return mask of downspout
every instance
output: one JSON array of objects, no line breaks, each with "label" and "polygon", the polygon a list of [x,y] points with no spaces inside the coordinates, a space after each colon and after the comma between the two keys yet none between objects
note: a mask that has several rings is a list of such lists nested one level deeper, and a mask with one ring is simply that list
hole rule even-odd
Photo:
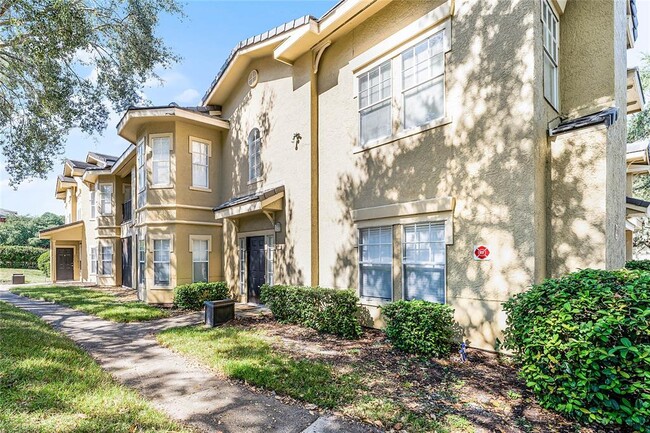
[{"label": "downspout", "polygon": [[310,202],[311,206],[311,286],[315,287],[319,285],[320,281],[319,276],[319,267],[320,263],[319,256],[320,247],[319,202],[319,109],[318,86],[318,68],[321,57],[325,49],[332,44],[329,40],[312,49],[312,57],[310,87],[310,112],[311,152],[310,158],[311,168],[311,198]]}]

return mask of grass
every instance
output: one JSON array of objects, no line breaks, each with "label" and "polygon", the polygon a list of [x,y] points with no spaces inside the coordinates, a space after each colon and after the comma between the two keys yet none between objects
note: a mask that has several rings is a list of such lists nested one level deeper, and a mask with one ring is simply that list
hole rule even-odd
[{"label": "grass", "polygon": [[0,301],[0,395],[0,432],[26,433],[47,432],[191,432],[188,428],[170,420],[135,392],[118,384],[94,362],[92,358],[80,349],[69,339],[54,330],[36,316]]},{"label": "grass", "polygon": [[0,268],[0,284],[6,284],[11,283],[12,278],[12,274],[16,273],[20,273],[25,275],[25,283],[43,283],[48,282],[48,279],[43,272],[37,269],[29,269],[7,268]]},{"label": "grass", "polygon": [[323,363],[301,360],[294,360],[276,353],[266,339],[258,333],[231,327],[224,327],[208,329],[201,327],[172,328],[157,335],[160,343],[192,357],[231,378],[242,380],[252,385],[267,389],[326,408],[333,408],[352,401],[355,396],[355,389],[360,385],[354,374],[338,374],[329,366]]},{"label": "grass", "polygon": [[328,363],[306,359],[293,359],[274,348],[269,337],[258,331],[229,326],[210,328],[196,326],[168,329],[156,335],[159,343],[198,361],[230,378],[242,380],[251,385],[259,387],[328,409],[332,409],[357,419],[361,419],[384,428],[400,424],[410,432],[449,432],[447,426],[425,416],[416,413],[388,398],[378,398],[368,394],[364,366],[347,365],[344,371]]},{"label": "grass", "polygon": [[13,293],[35,299],[40,299],[67,306],[80,311],[97,316],[103,319],[119,322],[145,321],[167,317],[168,313],[162,309],[137,301],[121,302],[112,294],[87,288],[59,286],[26,287],[18,286],[11,289]]}]

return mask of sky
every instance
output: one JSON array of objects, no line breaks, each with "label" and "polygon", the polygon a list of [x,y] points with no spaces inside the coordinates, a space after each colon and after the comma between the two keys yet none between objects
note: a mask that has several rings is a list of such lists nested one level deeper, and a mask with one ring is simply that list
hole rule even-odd
[{"label": "sky", "polygon": [[[305,15],[321,16],[337,2],[336,0],[286,1],[254,1],[240,0],[236,1],[215,0],[211,1],[189,1],[184,4],[185,17],[181,20],[177,17],[163,16],[160,23],[159,34],[172,49],[182,57],[181,61],[166,70],[157,71],[164,81],[162,85],[157,84],[144,90],[145,96],[155,105],[165,105],[173,101],[181,105],[197,105],[233,47],[241,40],[260,33],[293,19]],[[16,211],[20,214],[40,215],[44,212],[63,214],[63,202],[54,198],[55,179],[62,171],[62,164],[57,164],[46,178],[23,183],[15,190],[9,186],[8,177],[4,168],[4,161],[0,158],[0,208]],[[129,143],[117,136],[115,127],[122,113],[115,113],[110,116],[107,128],[101,136],[91,137],[74,130],[68,137],[63,158],[85,160],[86,152],[93,151],[120,156]],[[641,53],[650,53],[650,0],[639,0],[637,4],[639,17],[639,35],[634,49],[628,51],[628,66],[640,65]]]}]

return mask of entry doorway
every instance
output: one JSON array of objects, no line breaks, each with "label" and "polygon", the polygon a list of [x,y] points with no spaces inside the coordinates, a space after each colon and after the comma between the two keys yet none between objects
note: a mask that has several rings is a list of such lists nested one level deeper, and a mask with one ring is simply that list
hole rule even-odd
[{"label": "entry doorway", "polygon": [[255,236],[246,238],[247,262],[247,286],[248,302],[259,304],[260,302],[260,288],[265,282],[265,236]]},{"label": "entry doorway", "polygon": [[74,248],[56,248],[56,281],[70,281],[74,279]]}]

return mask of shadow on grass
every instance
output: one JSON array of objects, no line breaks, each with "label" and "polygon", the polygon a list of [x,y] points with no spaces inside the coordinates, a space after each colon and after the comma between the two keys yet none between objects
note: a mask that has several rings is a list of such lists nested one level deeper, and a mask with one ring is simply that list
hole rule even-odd
[{"label": "shadow on grass", "polygon": [[17,287],[10,289],[13,293],[31,298],[53,302],[108,320],[120,322],[146,321],[168,317],[168,313],[161,309],[138,301],[124,302],[119,302],[114,295],[90,289],[75,287],[40,286],[42,287]]},{"label": "shadow on grass", "polygon": [[266,339],[257,333],[230,327],[208,329],[201,327],[183,327],[164,331],[156,336],[162,344],[198,360],[232,378],[242,380],[249,384],[263,388],[326,408],[334,408],[351,402],[356,396],[356,391],[361,385],[357,376],[353,374],[339,374],[326,364],[305,360],[295,360],[281,355],[274,351]]},{"label": "shadow on grass", "polygon": [[0,431],[15,432],[73,432],[188,431],[151,407],[137,394],[117,384],[85,353],[70,340],[62,336],[36,317],[0,301]]}]

